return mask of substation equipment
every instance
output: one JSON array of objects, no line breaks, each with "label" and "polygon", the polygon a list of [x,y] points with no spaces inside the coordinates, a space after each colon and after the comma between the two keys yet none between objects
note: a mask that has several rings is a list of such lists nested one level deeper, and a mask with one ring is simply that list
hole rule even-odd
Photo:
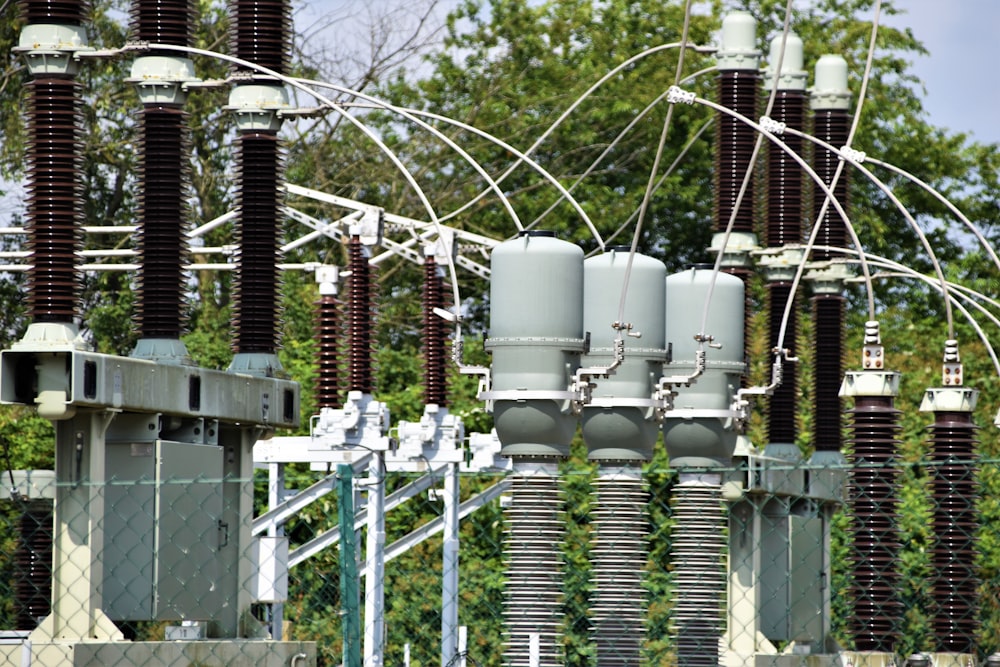
[{"label": "substation equipment", "polygon": [[[166,47],[137,57],[130,80],[141,91],[143,144],[139,343],[131,357],[97,354],[80,336],[78,327],[77,70],[90,53],[80,8],[43,0],[28,0],[21,46],[32,76],[29,224],[33,262],[29,279],[32,322],[25,337],[0,355],[0,402],[31,406],[56,425],[54,479],[38,473],[15,484],[22,496],[53,499],[52,602],[15,644],[0,643],[0,655],[23,664],[80,665],[252,659],[255,664],[315,664],[316,644],[281,639],[288,570],[366,526],[363,571],[341,570],[342,595],[360,598],[356,580],[365,579],[363,628],[345,626],[345,644],[370,667],[384,662],[384,563],[433,533],[443,532],[441,662],[449,665],[464,651],[458,619],[458,527],[461,517],[506,492],[505,666],[556,667],[563,664],[561,471],[579,428],[596,471],[591,618],[598,667],[642,664],[647,602],[643,586],[649,529],[642,469],[661,437],[678,479],[673,491],[674,637],[679,666],[895,665],[892,617],[902,611],[892,591],[895,473],[883,466],[896,456],[898,374],[887,369],[877,323],[867,325],[859,371],[842,369],[846,269],[826,250],[803,256],[801,169],[781,150],[768,149],[766,239],[754,234],[753,183],[740,195],[756,135],[744,124],[722,113],[717,122],[716,229],[711,248],[722,269],[700,264],[668,276],[663,262],[619,246],[587,259],[579,246],[538,230],[490,245],[490,367],[482,370],[481,398],[495,417],[493,434],[469,434],[446,406],[439,270],[455,250],[446,238],[425,244],[425,345],[429,357],[423,418],[391,428],[389,406],[377,400],[371,375],[370,251],[383,242],[383,213],[370,208],[349,220],[347,395],[342,404],[326,371],[335,372],[339,277],[334,267],[319,267],[321,410],[303,437],[271,437],[299,422],[299,386],[284,378],[277,356],[275,285],[282,156],[278,131],[291,106],[280,82],[239,69],[228,107],[237,121],[240,230],[236,357],[227,372],[195,367],[181,342],[183,101],[197,83],[191,63]],[[929,389],[922,409],[935,413],[936,497],[950,499],[932,519],[941,541],[934,554],[934,595],[944,614],[933,620],[937,666],[965,665],[974,658],[974,548],[968,527],[976,525],[970,468],[953,463],[973,459],[975,390],[963,387],[957,343],[948,341],[942,387]],[[809,107],[816,135],[835,147],[846,144],[850,103],[845,62],[834,55],[819,58],[813,90],[807,92],[801,41],[792,34],[773,42],[763,87],[776,93],[773,121],[804,130]],[[818,346],[830,351],[815,370],[815,454],[802,461],[794,419],[798,395],[794,342],[779,348],[783,304],[792,297],[793,275],[807,260]],[[718,58],[719,103],[751,119],[758,114],[761,60],[752,16],[737,12],[725,18]],[[846,503],[853,511],[855,547],[865,554],[853,571],[855,651],[845,652],[832,641],[830,540],[833,514]],[[235,1],[237,56],[283,74],[287,65],[287,3]],[[775,370],[769,387],[745,387],[746,279],[759,268],[766,277]],[[338,488],[365,495],[364,507],[309,543],[291,550],[282,525],[303,507]],[[392,545],[385,545],[385,512],[433,486],[443,477],[444,516]],[[186,46],[190,25],[160,18],[186,16],[186,4],[139,2],[135,13],[140,40],[163,45]],[[489,469],[510,471],[506,479],[463,504],[457,475]],[[751,443],[743,432],[753,395],[768,397],[768,443]],[[141,621],[175,621],[164,642],[126,642],[120,626]],[[816,192],[822,247],[846,246],[844,226]],[[814,169],[846,204],[846,180],[833,178],[840,155],[815,149]],[[309,462],[321,479],[303,492],[285,488],[284,465]],[[253,519],[253,464],[269,469],[268,510]],[[852,397],[853,460],[846,460],[840,439],[841,395]],[[389,496],[379,480],[388,470],[426,473]],[[250,613],[253,602],[266,603],[270,616],[263,624]],[[794,317],[783,340],[796,341]]]}]

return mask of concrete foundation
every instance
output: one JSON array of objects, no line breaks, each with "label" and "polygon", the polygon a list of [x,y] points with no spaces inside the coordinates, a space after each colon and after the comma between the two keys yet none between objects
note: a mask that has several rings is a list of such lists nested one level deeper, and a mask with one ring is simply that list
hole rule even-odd
[{"label": "concrete foundation", "polygon": [[203,667],[312,667],[316,665],[316,644],[312,642],[284,642],[253,640],[207,640],[187,642],[70,642],[32,643],[26,638],[19,641],[5,641],[0,644],[0,666],[23,667],[39,666],[50,667],[96,667],[137,665],[156,665],[160,667],[189,667],[194,664]]}]

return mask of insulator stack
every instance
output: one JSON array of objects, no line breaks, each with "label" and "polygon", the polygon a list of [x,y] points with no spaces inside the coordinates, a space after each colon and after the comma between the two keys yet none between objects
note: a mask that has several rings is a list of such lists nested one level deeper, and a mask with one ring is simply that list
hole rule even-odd
[{"label": "insulator stack", "polygon": [[137,0],[132,6],[130,14],[132,30],[136,39],[145,42],[175,45],[189,45],[192,32],[193,16],[188,0]]},{"label": "insulator stack", "polygon": [[292,21],[290,11],[290,6],[287,0],[235,0],[231,6],[234,32],[234,53],[239,58],[267,68],[283,75],[288,70]]},{"label": "insulator stack", "polygon": [[348,256],[350,275],[348,283],[348,389],[372,394],[374,388],[372,368],[372,341],[373,319],[372,288],[370,270],[366,253],[359,236],[351,236],[348,245]]},{"label": "insulator stack", "polygon": [[[802,220],[804,216],[803,185],[803,172],[798,163],[784,150],[772,142],[768,142],[767,195],[767,217],[766,240],[769,247],[777,247],[787,244],[797,244],[802,242]],[[802,130],[805,126],[806,97],[804,91],[790,90],[777,90],[772,111],[772,118],[793,128]],[[802,154],[803,139],[793,134],[783,134],[782,141],[797,154]]]},{"label": "insulator stack", "polygon": [[[505,511],[506,525],[505,554],[507,577],[504,602],[505,640],[504,667],[563,667],[562,628],[563,623],[561,575],[562,565],[560,545],[565,533],[560,514],[562,498],[553,464],[551,471],[532,470],[529,474],[515,473],[511,479],[511,501]],[[532,635],[537,635],[538,649],[538,663],[532,663]]]},{"label": "insulator stack", "polygon": [[637,466],[624,471],[614,470],[602,472],[596,483],[596,504],[592,514],[596,535],[592,552],[594,592],[591,617],[599,667],[631,667],[641,663],[646,603],[646,595],[643,585],[643,573],[648,555],[646,544],[648,524],[644,509],[649,500],[641,478],[641,469]]},{"label": "insulator stack", "polygon": [[20,0],[19,6],[28,24],[58,24],[78,26],[82,25],[89,11],[90,2],[77,0]]},{"label": "insulator stack", "polygon": [[188,143],[184,112],[178,107],[147,105],[142,112],[141,182],[140,218],[142,222],[140,236],[140,252],[143,259],[139,280],[139,305],[140,333],[143,338],[179,339],[183,330],[183,317],[185,297],[183,266],[186,262],[187,247],[184,241],[184,225],[187,215],[185,184],[188,174],[188,163],[184,158]]},{"label": "insulator stack", "polygon": [[844,297],[832,294],[822,294],[813,298],[815,354],[814,359],[814,443],[816,451],[839,451],[842,445],[841,428],[842,402],[839,393],[844,372],[843,357]]},{"label": "insulator stack", "polygon": [[[796,442],[796,406],[798,395],[796,364],[783,361],[782,370],[783,374],[781,383],[770,397],[768,418],[769,442],[776,443],[792,444]],[[777,345],[786,303],[792,292],[792,285],[787,282],[772,282],[767,285],[770,302],[769,313],[770,340],[772,348]],[[794,302],[789,315],[782,346],[794,356],[796,347],[795,342],[797,331],[797,308]]]},{"label": "insulator stack", "polygon": [[[730,115],[720,113],[717,119],[716,170],[716,230],[721,233],[725,231],[734,210],[741,187],[750,165],[755,139],[754,130]],[[754,70],[729,70],[720,72],[719,81],[719,104],[751,118],[756,117],[759,76]],[[736,215],[732,231],[750,233],[754,231],[753,222],[754,186],[751,178]]]},{"label": "insulator stack", "polygon": [[[77,252],[82,249],[82,239],[78,225],[82,219],[82,204],[79,174],[80,98],[77,84],[66,78],[36,78],[28,84],[30,97],[29,126],[27,223],[32,266],[29,275],[29,310],[32,321],[72,323],[77,315],[76,297],[81,282],[76,269]],[[48,6],[76,5],[78,3],[39,3]]]},{"label": "insulator stack", "polygon": [[277,347],[278,335],[278,323],[276,297],[279,278],[276,261],[279,252],[276,221],[280,218],[281,197],[275,184],[283,171],[284,156],[275,133],[265,132],[256,133],[248,132],[239,135],[239,184],[238,198],[241,223],[239,237],[239,275],[236,290],[236,350],[241,353],[273,353]]},{"label": "insulator stack", "polygon": [[[851,117],[846,110],[833,109],[829,110],[816,110],[813,115],[814,129],[814,136],[837,148],[845,145],[848,139]],[[821,246],[846,247],[847,243],[847,231],[846,226],[833,206],[828,206],[820,222],[820,229],[816,239],[816,245]],[[832,182],[839,162],[839,155],[817,145],[814,154],[813,167],[820,179],[829,186]],[[846,209],[849,203],[848,197],[849,169],[844,169],[832,190],[838,202]],[[813,207],[814,215],[818,215],[826,198],[825,192],[820,187],[813,187]],[[817,260],[827,260],[837,255],[817,248],[812,255]]]},{"label": "insulator stack", "polygon": [[432,256],[426,256],[424,266],[423,307],[424,382],[424,404],[435,404],[442,407],[447,405],[446,365],[447,361],[446,346],[447,334],[445,322],[433,309],[444,309],[444,297],[443,282],[438,270],[437,264]]},{"label": "insulator stack", "polygon": [[682,667],[716,667],[720,664],[719,643],[724,631],[723,610],[726,598],[727,578],[725,567],[726,530],[727,522],[720,495],[720,484],[701,481],[683,481],[675,487],[672,560],[675,577],[676,603],[674,610],[674,628],[677,638],[677,666]]},{"label": "insulator stack", "polygon": [[14,603],[18,630],[34,630],[41,619],[49,615],[51,602],[52,557],[53,539],[53,509],[51,500],[32,500],[23,504],[18,545],[14,554]]},{"label": "insulator stack", "polygon": [[316,334],[318,343],[317,396],[318,407],[337,408],[342,406],[340,390],[340,345],[342,326],[340,301],[334,295],[325,295],[316,301]]},{"label": "insulator stack", "polygon": [[851,594],[854,607],[851,622],[856,649],[862,651],[893,652],[899,635],[902,606],[896,594],[900,587],[900,578],[896,566],[901,545],[895,520],[897,500],[897,471],[895,465],[895,452],[898,445],[899,419],[900,411],[893,408],[893,398],[885,396],[857,396],[854,409],[850,411],[852,417],[853,460],[849,478],[854,550],[852,557],[853,575]]},{"label": "insulator stack", "polygon": [[972,654],[976,653],[979,580],[976,573],[976,550],[975,537],[979,527],[976,509],[977,497],[975,454],[976,447],[975,426],[970,412],[940,412],[934,412],[935,420],[930,429],[932,434],[932,488],[935,507],[932,520],[936,541],[932,556],[932,564],[935,575],[933,598],[935,606],[932,628],[939,651]]}]

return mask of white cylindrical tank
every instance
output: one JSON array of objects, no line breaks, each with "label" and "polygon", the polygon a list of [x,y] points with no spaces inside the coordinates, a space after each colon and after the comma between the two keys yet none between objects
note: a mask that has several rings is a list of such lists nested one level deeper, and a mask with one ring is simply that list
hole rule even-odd
[{"label": "white cylindrical tank", "polygon": [[669,411],[663,424],[664,441],[672,467],[711,467],[728,465],[737,441],[731,407],[745,368],[744,337],[744,285],[740,278],[721,272],[716,278],[704,331],[699,332],[713,272],[712,268],[694,267],[666,277],[666,337],[672,348],[672,361],[665,366],[665,375],[676,376],[687,375],[695,371],[695,356],[700,344],[694,337],[700,333],[713,336],[712,347],[706,346],[706,371],[689,386],[677,387],[673,410]]},{"label": "white cylindrical tank", "polygon": [[556,239],[554,233],[530,231],[495,247],[491,255],[490,328],[485,347],[492,355],[492,378],[491,397],[494,402],[494,424],[505,456],[568,457],[570,443],[576,428],[576,417],[572,414],[569,389],[583,349],[583,251],[578,245]]},{"label": "white cylindrical tank", "polygon": [[[582,433],[588,448],[589,458],[595,460],[629,460],[642,461],[651,459],[659,428],[655,421],[652,396],[666,358],[665,341],[665,265],[657,259],[636,253],[632,258],[623,317],[641,337],[624,336],[625,360],[608,378],[596,378],[591,400],[582,410]],[[612,363],[616,334],[613,324],[618,318],[624,282],[629,260],[629,247],[620,247],[584,261],[584,329],[590,334],[590,346],[582,361],[584,367],[604,367]]]}]

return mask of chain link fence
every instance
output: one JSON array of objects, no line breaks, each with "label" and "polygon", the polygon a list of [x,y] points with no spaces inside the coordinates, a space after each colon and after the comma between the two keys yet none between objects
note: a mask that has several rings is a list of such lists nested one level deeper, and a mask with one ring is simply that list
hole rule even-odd
[{"label": "chain link fence", "polygon": [[[676,471],[655,462],[642,468],[641,496],[617,497],[597,466],[575,459],[560,464],[557,499],[546,508],[560,530],[542,537],[559,556],[554,565],[538,563],[538,576],[556,581],[557,663],[573,666],[627,664],[753,664],[753,655],[887,651],[903,657],[918,651],[970,654],[977,662],[1000,648],[1000,459],[938,460],[929,456],[914,462],[894,461],[878,466],[817,469],[795,463],[763,465],[749,458],[730,470]],[[288,539],[287,595],[279,582],[257,580],[258,560],[280,579],[281,569],[247,537],[256,530],[248,516],[241,526],[227,524],[229,487],[253,488],[256,515],[267,510],[267,476],[259,470],[255,482],[194,476],[51,487],[41,496],[85,495],[92,505],[65,503],[83,515],[59,517],[60,532],[53,535],[52,499],[22,497],[0,502],[0,617],[5,665],[23,665],[20,643],[44,618],[88,605],[88,585],[102,592],[104,613],[126,642],[92,664],[263,664],[272,653],[261,653],[261,639],[282,638],[284,664],[340,665],[344,659],[344,615],[359,614],[362,638],[373,620],[362,616],[370,586],[362,573],[357,600],[344,598],[340,540],[314,550],[315,539],[340,531],[337,491],[333,487],[272,532]],[[515,537],[533,529],[531,514],[511,514],[510,488],[461,519],[459,538],[458,621],[466,630],[452,655],[442,657],[442,532],[429,528],[425,539],[412,538],[413,531],[442,518],[441,495],[422,491],[385,515],[384,628],[382,663],[397,666],[521,664],[508,647],[517,619],[540,606],[511,594],[508,578]],[[461,498],[466,502],[504,480],[504,474],[462,475]],[[284,482],[289,489],[306,489],[326,475],[289,464]],[[416,474],[386,472],[372,481],[391,494],[418,479]],[[820,478],[843,489],[843,502],[809,491]],[[355,535],[357,569],[364,571],[366,530]],[[165,639],[181,639],[170,652],[149,647]],[[71,632],[76,620],[56,619],[57,632]],[[355,492],[361,511],[367,490],[362,482]],[[610,568],[631,570],[607,580]],[[59,607],[50,608],[53,587]],[[615,591],[632,591],[625,600]]]}]

